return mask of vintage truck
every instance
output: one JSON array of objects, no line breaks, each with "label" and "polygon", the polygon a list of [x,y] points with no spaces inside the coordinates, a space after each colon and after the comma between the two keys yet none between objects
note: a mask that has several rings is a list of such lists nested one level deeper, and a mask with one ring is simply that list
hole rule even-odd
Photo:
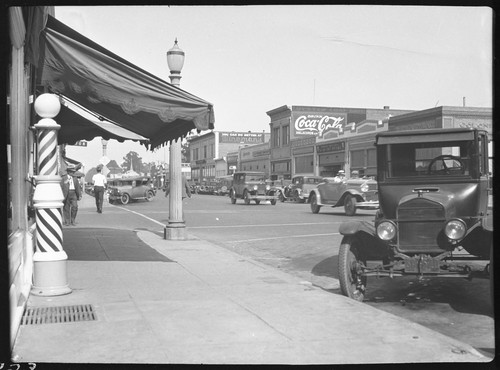
[{"label": "vintage truck", "polygon": [[455,128],[384,132],[376,135],[378,192],[379,206],[374,223],[363,221],[346,221],[340,225],[339,231],[343,236],[339,252],[339,280],[342,294],[362,302],[365,295],[368,276],[391,277],[412,275],[422,277],[460,277],[465,278],[480,277],[493,279],[493,214],[492,203],[493,191],[488,146],[489,140],[487,131],[470,128]]}]

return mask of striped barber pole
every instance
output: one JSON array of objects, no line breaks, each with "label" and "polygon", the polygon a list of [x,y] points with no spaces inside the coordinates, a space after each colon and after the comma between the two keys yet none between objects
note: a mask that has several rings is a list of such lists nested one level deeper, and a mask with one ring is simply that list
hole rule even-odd
[{"label": "striped barber pole", "polygon": [[38,133],[38,138],[39,148],[38,152],[39,156],[39,175],[57,175],[57,130],[52,129],[40,129]]},{"label": "striped barber pole", "polygon": [[61,186],[61,178],[58,173],[57,132],[61,127],[53,118],[60,112],[60,102],[58,96],[51,94],[42,94],[35,101],[35,110],[42,119],[33,126],[37,129],[38,155],[38,172],[33,200],[36,213],[36,250],[33,256],[33,284],[31,290],[33,295],[47,296],[67,294],[72,292],[67,283],[66,263],[67,255],[63,249],[62,210],[64,197]]},{"label": "striped barber pole", "polygon": [[36,234],[36,246],[38,251],[43,252],[59,252],[63,250],[62,241],[63,243],[62,226],[62,208],[47,208],[45,209],[41,208],[36,210],[37,233]]}]

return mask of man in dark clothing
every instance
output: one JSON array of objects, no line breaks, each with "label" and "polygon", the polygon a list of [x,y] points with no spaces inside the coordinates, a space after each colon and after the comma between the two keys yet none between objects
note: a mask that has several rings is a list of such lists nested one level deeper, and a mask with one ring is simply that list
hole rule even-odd
[{"label": "man in dark clothing", "polygon": [[82,190],[80,182],[75,175],[75,169],[70,167],[67,168],[67,173],[62,175],[61,186],[64,198],[64,205],[63,209],[64,219],[64,225],[66,226],[70,225],[76,226],[76,217],[78,210],[78,201],[81,200]]}]

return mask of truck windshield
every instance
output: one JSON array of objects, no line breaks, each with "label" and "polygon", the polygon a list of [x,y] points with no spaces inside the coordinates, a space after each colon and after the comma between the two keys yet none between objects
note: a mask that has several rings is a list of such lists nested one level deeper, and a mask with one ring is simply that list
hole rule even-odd
[{"label": "truck windshield", "polygon": [[247,173],[246,177],[246,181],[253,182],[259,182],[264,181],[264,176],[262,175],[248,175]]},{"label": "truck windshield", "polygon": [[456,142],[420,143],[406,143],[390,144],[385,146],[386,151],[381,153],[386,155],[385,168],[385,176],[388,178],[400,177],[447,176],[469,176],[469,172],[471,168],[471,159],[473,144],[471,141],[455,141]]}]

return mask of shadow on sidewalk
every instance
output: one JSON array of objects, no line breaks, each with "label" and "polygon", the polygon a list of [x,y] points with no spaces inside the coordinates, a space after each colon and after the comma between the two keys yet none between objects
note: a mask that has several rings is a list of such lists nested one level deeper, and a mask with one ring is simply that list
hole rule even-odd
[{"label": "shadow on sidewalk", "polygon": [[103,228],[73,228],[67,227],[63,229],[63,246],[68,256],[68,260],[81,261],[114,261],[149,262],[153,261],[160,262],[174,262],[158,252],[142,241],[134,231]]}]

